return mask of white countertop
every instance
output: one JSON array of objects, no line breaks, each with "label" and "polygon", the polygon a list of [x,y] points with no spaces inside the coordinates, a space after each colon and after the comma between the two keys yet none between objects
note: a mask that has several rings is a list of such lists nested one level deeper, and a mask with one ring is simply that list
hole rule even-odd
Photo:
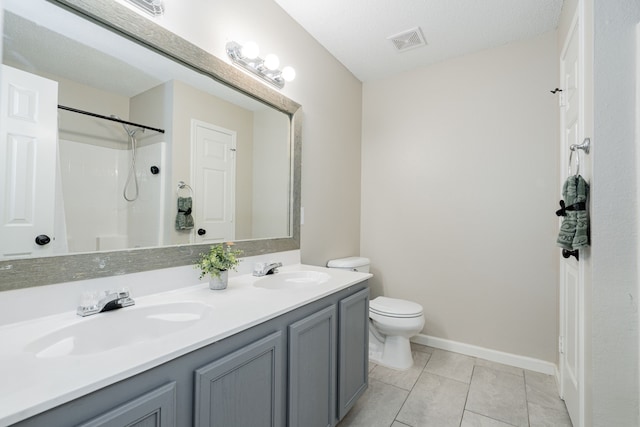
[{"label": "white countertop", "polygon": [[[206,283],[190,282],[178,289],[137,297],[132,290],[135,306],[83,318],[76,315],[75,311],[68,311],[0,326],[0,427],[7,426],[159,365],[187,353],[215,342],[367,279],[371,274],[297,264],[281,267],[279,271],[315,271],[329,273],[330,279],[322,284],[292,289],[273,290],[252,286],[258,278],[248,274],[231,276],[227,290],[211,291]],[[62,328],[92,321],[102,315],[101,322],[112,318],[117,325],[118,317],[128,310],[141,310],[158,305],[177,302],[191,302],[211,308],[201,319],[178,331],[142,342],[136,342],[104,351],[87,354],[45,357],[27,349],[30,344]]]}]

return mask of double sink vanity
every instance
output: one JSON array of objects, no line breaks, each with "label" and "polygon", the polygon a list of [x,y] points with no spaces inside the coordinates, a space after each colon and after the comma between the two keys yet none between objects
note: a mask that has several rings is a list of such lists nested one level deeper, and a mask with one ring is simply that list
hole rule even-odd
[{"label": "double sink vanity", "polygon": [[[189,279],[171,289],[136,297],[136,284],[129,284],[135,305],[86,317],[67,311],[0,326],[0,378],[0,426],[147,426],[333,426],[344,416],[367,386],[368,320],[368,274],[295,264],[282,266],[276,274],[262,277],[245,274],[232,275],[226,290],[213,291],[196,279]],[[183,276],[195,277],[182,266]]]}]

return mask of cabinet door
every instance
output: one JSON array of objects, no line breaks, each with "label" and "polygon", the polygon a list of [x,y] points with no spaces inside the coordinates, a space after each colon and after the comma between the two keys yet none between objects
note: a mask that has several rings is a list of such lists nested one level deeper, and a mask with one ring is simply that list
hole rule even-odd
[{"label": "cabinet door", "polygon": [[360,396],[366,389],[368,385],[368,314],[369,308],[368,303],[369,289],[367,288],[339,301],[339,339],[338,362],[338,415],[340,420],[345,416]]},{"label": "cabinet door", "polygon": [[80,426],[82,427],[176,427],[176,414],[175,410],[176,402],[176,383],[173,382],[154,390],[126,404],[116,408]]},{"label": "cabinet door", "polygon": [[282,332],[276,332],[236,351],[195,371],[195,407],[194,422],[196,427],[278,427],[283,425],[281,409],[282,403],[282,356]]},{"label": "cabinet door", "polygon": [[336,383],[336,306],[332,305],[305,318],[289,326],[289,427],[323,427],[332,426],[335,421]]}]

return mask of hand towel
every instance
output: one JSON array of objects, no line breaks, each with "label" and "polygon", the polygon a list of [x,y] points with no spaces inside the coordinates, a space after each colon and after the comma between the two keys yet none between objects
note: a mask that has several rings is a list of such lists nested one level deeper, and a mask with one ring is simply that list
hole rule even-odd
[{"label": "hand towel", "polygon": [[557,241],[557,245],[568,250],[574,250],[583,248],[589,245],[589,220],[586,205],[589,189],[588,183],[579,175],[568,177],[563,186],[563,201],[560,202],[561,208],[556,214],[564,217],[559,233]]},{"label": "hand towel", "polygon": [[178,211],[175,222],[175,226],[176,230],[188,230],[194,228],[194,220],[191,214],[192,212],[192,197],[178,197],[177,202],[177,207]]}]

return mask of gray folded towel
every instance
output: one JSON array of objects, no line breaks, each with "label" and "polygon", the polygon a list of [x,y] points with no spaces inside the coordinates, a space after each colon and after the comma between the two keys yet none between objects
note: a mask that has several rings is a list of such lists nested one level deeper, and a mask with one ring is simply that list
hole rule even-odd
[{"label": "gray folded towel", "polygon": [[[562,209],[565,216],[560,229],[557,241],[557,245],[568,250],[574,250],[583,248],[589,245],[589,220],[586,208],[586,202],[588,197],[589,187],[588,183],[579,175],[575,176],[570,176],[565,182],[563,188],[563,196],[564,204],[568,209]],[[581,208],[569,209],[576,206],[581,206]]]},{"label": "gray folded towel", "polygon": [[192,197],[178,197],[177,202],[177,207],[178,211],[175,222],[175,226],[176,230],[188,230],[194,228],[194,220],[192,214]]}]

